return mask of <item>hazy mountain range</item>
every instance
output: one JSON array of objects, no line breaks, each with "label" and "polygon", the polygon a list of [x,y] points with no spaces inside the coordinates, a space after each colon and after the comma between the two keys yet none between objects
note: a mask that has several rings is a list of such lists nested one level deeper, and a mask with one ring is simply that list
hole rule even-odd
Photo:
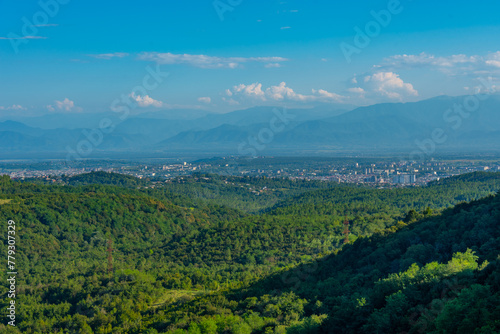
[{"label": "hazy mountain range", "polygon": [[[357,108],[349,111],[329,108],[324,106],[311,109],[284,109],[280,107],[258,107],[221,114],[200,110],[170,110],[131,116],[123,120],[116,113],[98,114],[50,114],[39,117],[17,117],[0,121],[0,154],[6,158],[60,155],[79,148],[82,157],[89,157],[93,155],[149,153],[159,155],[180,152],[192,154],[206,153],[256,155],[308,152],[368,151],[413,150],[438,152],[442,150],[470,150],[479,151],[496,150],[500,148],[500,95],[490,95],[481,100],[468,96],[454,97],[443,96],[412,103],[389,103]],[[112,127],[112,131],[99,130],[99,124],[104,118]]]}]

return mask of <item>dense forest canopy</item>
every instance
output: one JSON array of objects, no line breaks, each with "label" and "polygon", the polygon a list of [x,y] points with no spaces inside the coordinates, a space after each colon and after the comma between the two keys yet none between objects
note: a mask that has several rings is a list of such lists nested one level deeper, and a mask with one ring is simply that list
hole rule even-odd
[{"label": "dense forest canopy", "polygon": [[[195,174],[168,182],[136,179],[132,177],[101,172],[61,178],[58,182],[39,180],[14,181],[5,176],[0,177],[0,220],[15,220],[19,241],[16,261],[19,268],[17,299],[17,328],[0,325],[0,331],[18,333],[347,333],[492,333],[500,330],[499,264],[500,210],[500,173],[472,173],[434,182],[425,187],[383,189],[321,182]],[[0,292],[6,297],[7,287],[2,284]],[[108,259],[110,242],[112,246],[112,263]],[[2,307],[6,307],[7,298],[2,298]]]}]

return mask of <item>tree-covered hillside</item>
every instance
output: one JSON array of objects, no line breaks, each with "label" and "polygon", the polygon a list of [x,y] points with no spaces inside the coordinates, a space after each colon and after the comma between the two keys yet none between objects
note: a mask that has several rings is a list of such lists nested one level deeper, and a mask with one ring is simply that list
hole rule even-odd
[{"label": "tree-covered hillside", "polygon": [[174,193],[183,194],[189,197],[217,203],[251,213],[257,213],[271,207],[277,203],[291,197],[316,189],[327,189],[335,186],[334,184],[320,181],[293,180],[281,178],[221,176],[214,174],[195,174],[185,177],[179,177],[165,184],[164,187]]},{"label": "tree-covered hillside", "polygon": [[499,333],[500,326],[500,193],[469,204],[461,204],[440,214],[383,231],[345,246],[341,251],[289,270],[284,270],[254,284],[248,288],[212,294],[185,304],[179,303],[169,305],[151,315],[150,322],[158,331],[172,331],[176,333],[206,333],[213,332],[251,333]]},{"label": "tree-covered hillside", "polygon": [[[347,328],[345,332],[370,331],[377,313],[392,326],[385,317],[386,297],[398,292],[396,283],[375,283],[379,279],[396,280],[391,274],[412,270],[427,273],[422,267],[431,261],[438,261],[438,282],[445,278],[440,271],[457,273],[455,269],[446,269],[454,253],[474,275],[491,267],[475,267],[476,256],[494,263],[496,232],[487,214],[495,214],[496,197],[471,204],[461,204],[454,209],[445,209],[463,200],[477,199],[496,192],[500,187],[498,173],[478,173],[453,178],[421,188],[382,190],[362,187],[252,178],[234,178],[228,186],[226,178],[210,176],[221,190],[219,200],[192,195],[193,189],[211,188],[210,179],[183,186],[183,182],[169,186],[108,173],[93,173],[72,178],[55,185],[13,181],[4,176],[0,178],[0,220],[6,222],[10,219],[16,221],[17,235],[16,264],[19,269],[17,329],[0,327],[0,331],[35,333],[150,333],[188,330],[192,333],[308,332],[298,328]],[[259,195],[248,196],[239,189],[279,189],[280,184],[284,190],[280,196],[271,195],[273,201],[284,198],[267,212],[250,214],[222,205],[230,200],[233,188],[237,204],[247,202],[257,209],[263,207]],[[349,221],[348,245],[345,245],[344,219]],[[7,286],[0,287],[5,308]],[[470,214],[466,211],[479,206],[485,208]],[[420,296],[411,306],[424,305]],[[473,225],[476,215],[483,225]],[[349,326],[345,326],[340,319],[347,319]],[[112,262],[107,261],[111,247]],[[470,247],[476,255],[466,251]]]}]

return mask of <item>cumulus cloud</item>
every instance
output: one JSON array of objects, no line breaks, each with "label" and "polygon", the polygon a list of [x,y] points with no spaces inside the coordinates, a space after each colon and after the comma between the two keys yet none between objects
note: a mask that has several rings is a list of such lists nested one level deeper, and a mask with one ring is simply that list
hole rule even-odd
[{"label": "cumulus cloud", "polygon": [[[317,90],[313,89],[311,94],[308,95],[295,92],[292,88],[288,87],[285,82],[281,82],[278,86],[271,86],[264,89],[261,83],[253,83],[248,85],[242,84],[235,86],[231,89],[226,90],[226,95],[230,97],[234,100],[236,98],[244,98],[263,101],[284,101],[307,102],[342,102],[344,98],[343,96],[321,89]],[[223,99],[226,101],[229,99]]]},{"label": "cumulus cloud", "polygon": [[198,101],[203,103],[210,104],[211,102],[211,98],[209,97],[200,97],[199,96]]},{"label": "cumulus cloud", "polygon": [[26,110],[26,108],[20,105],[13,105],[11,106],[6,106],[8,107],[2,106],[0,106],[0,110]]},{"label": "cumulus cloud", "polygon": [[152,98],[148,95],[142,96],[131,93],[129,96],[134,100],[137,102],[138,106],[143,108],[150,107],[156,107],[158,108],[164,106],[163,102],[156,100]]},{"label": "cumulus cloud", "polygon": [[149,52],[144,52],[138,55],[138,60],[153,61],[159,64],[184,64],[196,67],[209,69],[220,68],[228,68],[233,69],[241,66],[241,64],[253,62],[262,63],[278,63],[288,61],[288,59],[281,57],[218,57],[203,55],[180,54]]},{"label": "cumulus cloud", "polygon": [[266,89],[266,93],[267,97],[273,100],[280,101],[287,99],[287,100],[298,101],[306,101],[308,98],[308,96],[296,93],[292,88],[286,86],[286,82],[282,82],[277,86],[272,86]]},{"label": "cumulus cloud", "polygon": [[405,97],[414,96],[418,96],[418,91],[414,89],[413,85],[409,83],[405,83],[399,76],[398,74],[391,72],[379,72],[365,77],[364,80],[365,85],[371,89],[372,91],[388,98],[397,100],[401,100]]},{"label": "cumulus cloud", "polygon": [[245,95],[243,96],[259,99],[265,101],[266,99],[266,94],[262,89],[262,84],[260,83],[254,83],[249,85],[241,84],[233,87],[233,89],[231,93],[231,97],[233,95]]},{"label": "cumulus cloud", "polygon": [[81,108],[75,106],[75,103],[67,98],[63,99],[65,100],[59,101],[55,100],[53,105],[48,105],[47,108],[48,110],[53,112],[56,111],[64,111],[68,112],[72,111],[76,111],[78,112],[82,110]]},{"label": "cumulus cloud", "polygon": [[66,98],[62,101],[55,101],[56,108],[67,111],[71,111],[74,107],[74,101],[72,101],[67,98]]},{"label": "cumulus cloud", "polygon": [[103,59],[108,60],[114,58],[123,58],[128,56],[129,55],[128,53],[116,52],[114,53],[105,53],[101,54],[89,55],[91,57],[99,59]]}]

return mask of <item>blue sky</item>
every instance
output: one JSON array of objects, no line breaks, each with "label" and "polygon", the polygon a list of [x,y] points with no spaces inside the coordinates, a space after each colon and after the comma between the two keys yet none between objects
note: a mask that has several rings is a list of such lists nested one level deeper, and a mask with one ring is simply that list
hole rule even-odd
[{"label": "blue sky", "polygon": [[[358,1],[354,2],[317,0],[305,1],[214,0],[200,1],[146,1],[139,2],[55,0],[35,1],[0,0],[0,113],[106,112],[113,108],[112,102],[124,95],[135,101],[138,112],[183,108],[199,108],[222,112],[259,105],[284,105],[298,107],[326,105],[341,109],[343,105],[365,105],[383,102],[402,102],[419,100],[443,94],[460,95],[472,93],[480,81],[497,82],[500,71],[499,19],[500,3],[494,0],[441,2],[422,0]],[[141,86],[148,73],[148,68],[170,73],[153,89],[133,89]],[[357,30],[369,38],[356,40]],[[377,22],[373,13],[380,16]]]}]

